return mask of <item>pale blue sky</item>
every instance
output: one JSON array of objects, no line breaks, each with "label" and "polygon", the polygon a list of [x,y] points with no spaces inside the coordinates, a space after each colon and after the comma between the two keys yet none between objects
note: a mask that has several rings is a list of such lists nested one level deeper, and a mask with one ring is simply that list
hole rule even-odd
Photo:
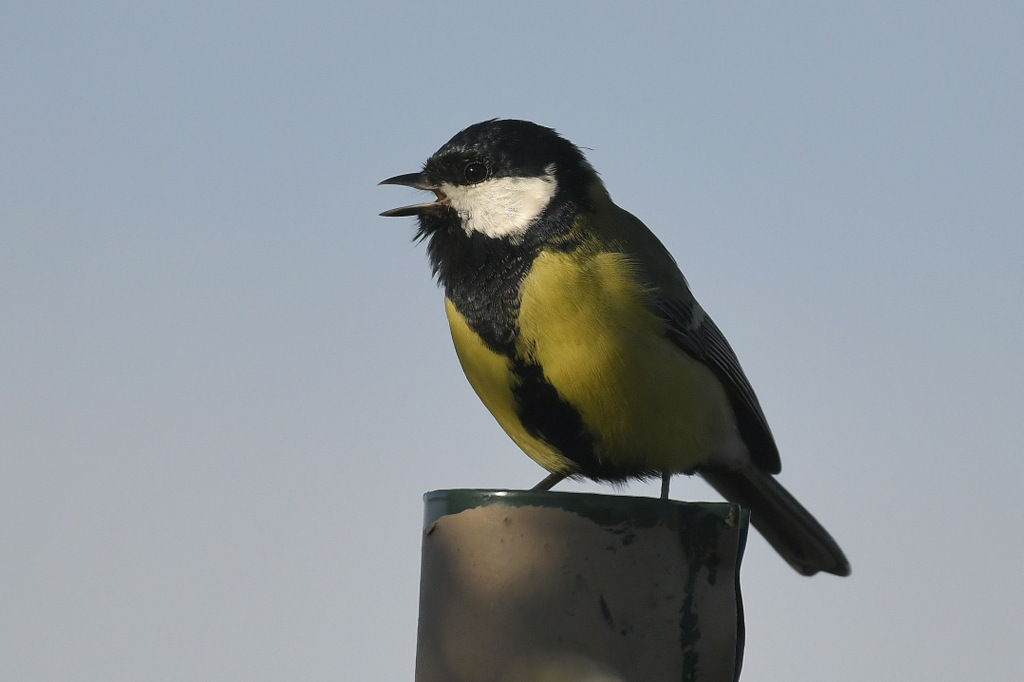
[{"label": "pale blue sky", "polygon": [[[203,3],[158,8],[129,2],[6,2],[0,10],[0,679],[411,680],[415,649],[422,492],[447,487],[528,487],[544,474],[503,435],[461,376],[422,247],[412,245],[413,221],[377,218],[379,211],[418,199],[409,189],[375,186],[381,178],[412,171],[461,127],[494,116],[527,118],[556,128],[587,151],[616,200],[648,223],[676,256],[696,294],[730,339],[762,401],[783,455],[782,480],[838,538],[853,564],[852,578],[801,578],[752,534],[741,573],[748,631],[743,681],[1012,680],[1024,669],[1024,495],[1024,7],[1018,2],[860,3],[844,9],[815,3],[486,3],[375,2]],[[718,499],[703,482],[676,479],[676,499]],[[627,493],[656,495],[655,485],[633,485]],[[595,484],[562,488],[613,492]]]}]

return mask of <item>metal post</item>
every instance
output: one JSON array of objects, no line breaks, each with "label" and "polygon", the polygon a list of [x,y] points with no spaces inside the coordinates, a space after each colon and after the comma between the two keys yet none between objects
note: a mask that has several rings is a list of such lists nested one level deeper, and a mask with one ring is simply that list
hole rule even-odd
[{"label": "metal post", "polygon": [[733,681],[738,678],[744,641],[738,573],[748,525],[747,512],[727,503],[691,504],[653,498],[531,491],[449,490],[426,493],[416,676],[416,682],[592,682]]}]

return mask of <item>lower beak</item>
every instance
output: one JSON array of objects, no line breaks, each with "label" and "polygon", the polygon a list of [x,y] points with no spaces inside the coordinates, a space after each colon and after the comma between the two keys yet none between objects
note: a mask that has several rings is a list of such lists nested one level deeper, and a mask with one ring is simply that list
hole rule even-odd
[{"label": "lower beak", "polygon": [[429,182],[422,173],[412,173],[392,177],[381,181],[379,185],[398,185],[411,187],[416,189],[433,191],[437,197],[437,201],[406,206],[384,211],[380,215],[386,217],[398,217],[419,215],[436,212],[446,205],[446,197],[437,186]]}]

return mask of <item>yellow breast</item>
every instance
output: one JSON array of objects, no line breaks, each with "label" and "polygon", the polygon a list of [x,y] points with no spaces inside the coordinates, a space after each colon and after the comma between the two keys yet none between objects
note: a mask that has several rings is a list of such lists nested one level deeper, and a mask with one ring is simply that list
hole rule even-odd
[{"label": "yellow breast", "polygon": [[[589,254],[544,251],[537,257],[522,286],[516,354],[543,368],[545,379],[556,388],[561,398],[576,407],[598,450],[596,457],[626,467],[687,472],[735,438],[734,419],[725,391],[712,372],[666,338],[661,322],[648,306],[648,293],[637,283],[632,266],[621,254],[604,252]],[[542,466],[556,472],[572,471],[571,463],[545,442],[530,435],[517,418],[509,358],[487,348],[449,301],[446,307],[456,348],[465,373],[478,395],[513,440]]]}]

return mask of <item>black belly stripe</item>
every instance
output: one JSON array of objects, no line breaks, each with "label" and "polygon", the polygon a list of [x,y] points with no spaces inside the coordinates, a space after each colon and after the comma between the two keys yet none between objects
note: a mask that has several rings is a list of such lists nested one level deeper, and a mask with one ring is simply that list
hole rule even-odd
[{"label": "black belly stripe", "polygon": [[619,481],[627,478],[649,476],[656,472],[626,468],[598,458],[594,438],[587,429],[578,410],[570,403],[561,398],[556,389],[545,377],[541,367],[515,357],[512,364],[512,371],[517,381],[512,390],[517,406],[517,414],[522,424],[531,435],[548,443],[576,465],[576,470],[570,475],[578,475],[597,480]]}]

